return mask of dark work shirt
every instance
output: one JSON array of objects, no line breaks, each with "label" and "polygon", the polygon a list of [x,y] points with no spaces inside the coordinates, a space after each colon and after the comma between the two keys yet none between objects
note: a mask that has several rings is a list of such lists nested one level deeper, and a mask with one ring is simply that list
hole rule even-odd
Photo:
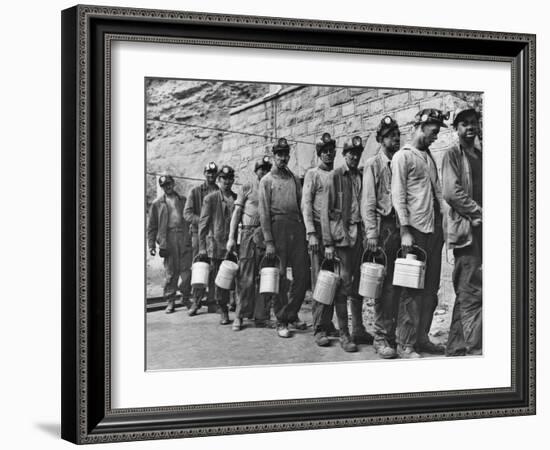
[{"label": "dark work shirt", "polygon": [[473,199],[478,205],[482,206],[482,157],[481,153],[476,149],[475,151],[477,158],[474,157],[467,152],[466,151],[466,155],[470,164],[472,177],[472,195]]}]

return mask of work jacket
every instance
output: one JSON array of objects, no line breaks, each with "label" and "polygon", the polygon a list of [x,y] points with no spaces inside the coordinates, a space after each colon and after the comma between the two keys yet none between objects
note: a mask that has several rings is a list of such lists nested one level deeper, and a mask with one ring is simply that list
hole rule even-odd
[{"label": "work jacket", "polygon": [[212,185],[209,185],[205,182],[192,188],[188,196],[184,211],[184,218],[190,225],[192,233],[197,233],[202,206],[204,198],[210,193],[218,190],[219,188],[216,184]]},{"label": "work jacket", "polygon": [[[358,170],[354,173],[348,169],[346,163],[332,171],[325,196],[325,202],[326,208],[323,208],[321,215],[321,229],[323,236],[323,242],[325,246],[329,246],[346,247],[355,245],[356,239],[363,239],[359,235],[361,219],[360,208],[361,199],[362,173]],[[357,177],[357,181],[360,187],[357,200],[358,216],[354,222],[352,217],[353,189],[353,182],[352,177]]]},{"label": "work jacket", "polygon": [[392,175],[391,166],[391,161],[381,148],[377,155],[367,160],[363,170],[363,189],[361,201],[361,212],[367,238],[378,239],[380,230],[381,218],[389,215],[393,212],[393,207],[391,197],[391,179]]},{"label": "work jacket", "polygon": [[439,213],[443,213],[443,202],[440,184],[435,163],[429,151],[424,152],[410,145],[406,145],[392,157],[392,176],[391,187],[392,203],[401,226],[411,226],[423,233],[434,233],[435,223],[434,198],[439,202]]},{"label": "work jacket", "polygon": [[[207,195],[204,199],[201,211],[198,228],[199,244],[199,251],[207,250],[209,258],[223,259],[226,253],[226,246],[230,230],[230,224],[234,206],[234,202],[237,196],[235,192],[231,192],[230,199],[226,199],[221,190],[218,190]],[[207,240],[210,245],[207,246]]]},{"label": "work jacket", "polygon": [[[449,206],[444,215],[444,227],[446,234],[448,248],[458,248],[465,247],[472,244],[472,228],[471,221],[481,217],[482,213],[482,207],[472,198],[473,184],[470,164],[466,154],[461,148],[458,143],[444,154],[442,165],[442,183],[443,197]],[[476,148],[479,157],[481,158],[481,152]]]},{"label": "work jacket", "polygon": [[324,193],[328,186],[331,172],[325,164],[321,163],[318,167],[312,168],[306,172],[302,191],[301,208],[307,234],[316,233],[315,223],[321,223],[320,216],[323,207]]},{"label": "work jacket", "polygon": [[[156,242],[162,250],[167,248],[167,239],[169,212],[165,193],[153,201],[149,211],[147,232],[149,249],[156,249]],[[185,197],[175,193],[176,199],[176,207],[182,216],[182,228],[185,235],[184,239],[187,243],[189,236],[189,225],[183,217],[183,211],[186,201]]]}]

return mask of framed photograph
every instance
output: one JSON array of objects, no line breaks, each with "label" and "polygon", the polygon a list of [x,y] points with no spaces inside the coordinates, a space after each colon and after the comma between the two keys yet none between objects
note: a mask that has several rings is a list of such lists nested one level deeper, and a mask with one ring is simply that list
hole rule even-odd
[{"label": "framed photograph", "polygon": [[62,12],[62,438],[80,444],[535,414],[535,35],[91,6],[76,6]]}]

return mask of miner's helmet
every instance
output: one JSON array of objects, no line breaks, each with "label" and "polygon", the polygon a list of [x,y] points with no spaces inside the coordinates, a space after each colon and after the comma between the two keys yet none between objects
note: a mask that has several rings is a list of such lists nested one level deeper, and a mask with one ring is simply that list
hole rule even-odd
[{"label": "miner's helmet", "polygon": [[393,118],[389,116],[385,116],[381,121],[377,129],[376,134],[376,138],[377,142],[381,142],[384,137],[394,130],[399,128],[398,124]]},{"label": "miner's helmet", "polygon": [[218,167],[215,162],[210,162],[204,166],[204,173],[212,173],[217,174],[218,170]]},{"label": "miner's helmet", "polygon": [[234,169],[228,165],[223,165],[218,173],[218,177],[229,179],[234,179],[235,175]]},{"label": "miner's helmet", "polygon": [[159,186],[163,187],[164,186],[168,183],[170,183],[174,184],[174,180],[172,176],[170,175],[163,175],[158,178]]},{"label": "miner's helmet", "polygon": [[269,156],[265,155],[255,163],[254,170],[255,173],[258,169],[262,168],[267,171],[271,170],[272,165],[271,160]]},{"label": "miner's helmet", "polygon": [[335,141],[328,132],[325,132],[321,137],[320,141],[316,144],[316,150],[317,156],[320,156],[321,152],[335,149],[336,145]]},{"label": "miner's helmet", "polygon": [[362,141],[362,138],[359,136],[354,136],[352,139],[351,143],[345,143],[343,148],[343,152],[341,153],[345,154],[351,151],[361,154],[363,152],[364,148]]},{"label": "miner's helmet", "polygon": [[275,154],[282,152],[289,153],[290,149],[290,147],[286,139],[287,138],[282,137],[278,139],[276,144],[272,147],[272,151],[274,155]]},{"label": "miner's helmet", "polygon": [[481,116],[480,112],[476,108],[472,107],[462,107],[464,108],[459,108],[455,111],[453,120],[452,124],[455,129],[456,129],[458,122],[467,114],[471,113],[475,114],[475,115],[478,121],[479,120]]},{"label": "miner's helmet", "polygon": [[448,112],[444,114],[441,110],[432,108],[427,108],[429,109],[424,109],[415,115],[415,126],[432,123],[440,125],[442,127],[447,127],[443,120],[449,120],[449,114]]}]

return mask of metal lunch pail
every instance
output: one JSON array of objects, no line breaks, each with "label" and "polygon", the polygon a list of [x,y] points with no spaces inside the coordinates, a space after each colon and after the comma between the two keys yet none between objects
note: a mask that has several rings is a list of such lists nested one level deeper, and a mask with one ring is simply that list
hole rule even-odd
[{"label": "metal lunch pail", "polygon": [[[418,289],[423,289],[425,277],[427,256],[426,252],[420,246],[413,245],[413,249],[418,249],[423,255],[424,259],[423,261],[417,260],[417,255],[410,252],[407,254],[405,258],[397,258],[395,262],[393,285]],[[397,251],[397,256],[403,252],[401,248]]]},{"label": "metal lunch pail", "polygon": [[259,294],[279,294],[280,262],[279,257],[275,256],[277,262],[277,266],[272,266],[264,267],[263,265],[266,260],[265,255],[260,262],[260,277]]},{"label": "metal lunch pail", "polygon": [[210,270],[210,266],[209,262],[202,261],[198,261],[199,255],[197,255],[194,259],[192,264],[191,285],[195,287],[203,288],[207,286],[209,277]]},{"label": "metal lunch pail", "polygon": [[[337,274],[333,271],[322,269],[327,259],[324,259],[320,266],[320,269],[313,294],[313,299],[318,302],[327,305],[332,304],[340,279],[340,273]],[[338,262],[334,260],[335,265],[339,266]]]},{"label": "metal lunch pail", "polygon": [[[238,269],[237,256],[231,253],[227,253],[226,258],[221,262],[215,280],[215,285],[223,289],[230,290],[234,288],[234,282]],[[232,254],[234,260],[230,260],[229,258]]]},{"label": "metal lunch pail", "polygon": [[[387,256],[381,247],[377,247],[377,252],[372,252],[364,251],[361,259],[360,278],[358,293],[363,297],[375,299],[379,298],[382,293],[382,288],[386,274],[387,262]],[[381,254],[384,259],[384,263],[382,264],[376,262],[376,254]],[[364,258],[367,252],[371,254],[372,258],[372,262],[365,262]]]}]

